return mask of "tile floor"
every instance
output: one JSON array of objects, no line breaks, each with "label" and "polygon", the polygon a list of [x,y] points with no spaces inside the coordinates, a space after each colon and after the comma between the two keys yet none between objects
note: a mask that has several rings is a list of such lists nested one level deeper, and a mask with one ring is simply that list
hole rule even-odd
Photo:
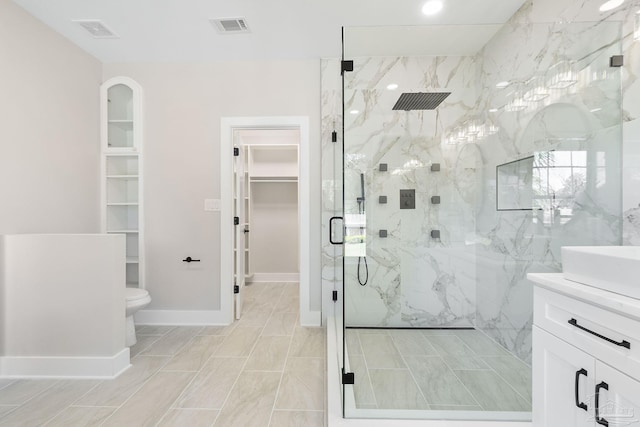
[{"label": "tile floor", "polygon": [[506,411],[531,412],[531,368],[478,331],[472,330],[412,330],[390,329],[346,329],[346,342],[351,371],[355,373],[355,383],[353,391],[357,408],[370,409],[414,409],[437,410]]},{"label": "tile floor", "polygon": [[300,327],[298,319],[298,285],[282,283],[250,284],[246,289],[246,309],[242,319],[227,327],[165,326],[143,326],[138,328],[138,343],[131,349],[132,367],[115,380],[0,380],[0,426],[65,426],[190,426],[235,426],[320,427],[324,425],[325,329]]}]

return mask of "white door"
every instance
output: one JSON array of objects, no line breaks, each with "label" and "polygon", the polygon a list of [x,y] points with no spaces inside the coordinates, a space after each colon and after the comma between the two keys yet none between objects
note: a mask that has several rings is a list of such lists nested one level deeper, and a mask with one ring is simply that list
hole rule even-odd
[{"label": "white door", "polygon": [[245,218],[245,167],[244,152],[242,146],[236,146],[234,149],[234,181],[233,185],[234,191],[234,256],[235,260],[234,265],[234,294],[235,318],[239,319],[241,315],[243,302],[242,297],[245,284],[245,231],[247,226]]},{"label": "white door", "polygon": [[594,404],[594,409],[597,401],[598,415],[596,419],[597,425],[622,426],[640,426],[640,382],[597,360],[596,364],[597,374],[595,387],[592,391]]},{"label": "white door", "polygon": [[595,425],[595,406],[592,398],[595,385],[595,359],[586,353],[534,325],[533,330],[533,425],[537,427],[586,427]]}]

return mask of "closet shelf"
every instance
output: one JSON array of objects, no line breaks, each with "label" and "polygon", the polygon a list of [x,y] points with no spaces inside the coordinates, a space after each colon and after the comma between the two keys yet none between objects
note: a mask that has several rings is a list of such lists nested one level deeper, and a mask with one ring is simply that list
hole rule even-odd
[{"label": "closet shelf", "polygon": [[127,257],[126,259],[126,263],[129,264],[138,264],[139,262],[139,258],[137,257]]},{"label": "closet shelf", "polygon": [[251,178],[251,182],[257,182],[255,183],[264,182],[297,182],[298,180],[297,176],[252,176]]}]

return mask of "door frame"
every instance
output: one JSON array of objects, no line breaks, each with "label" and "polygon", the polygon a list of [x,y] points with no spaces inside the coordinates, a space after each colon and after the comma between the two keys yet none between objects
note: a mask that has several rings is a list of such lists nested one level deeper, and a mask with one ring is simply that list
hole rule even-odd
[{"label": "door frame", "polygon": [[221,190],[220,237],[220,307],[222,318],[229,322],[233,322],[233,230],[230,226],[233,222],[233,199],[231,182],[233,177],[232,161],[233,157],[233,134],[237,130],[298,129],[300,133],[299,147],[298,208],[299,230],[299,261],[300,277],[299,294],[300,324],[304,326],[319,326],[321,322],[319,312],[311,312],[309,303],[310,287],[310,257],[311,249],[309,245],[311,224],[310,199],[311,190],[310,173],[309,118],[305,116],[268,116],[264,117],[221,117],[220,162],[220,186]]}]

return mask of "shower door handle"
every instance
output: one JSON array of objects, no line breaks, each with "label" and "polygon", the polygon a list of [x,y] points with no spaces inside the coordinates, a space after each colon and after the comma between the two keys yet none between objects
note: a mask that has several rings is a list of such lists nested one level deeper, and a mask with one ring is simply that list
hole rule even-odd
[{"label": "shower door handle", "polygon": [[334,241],[333,238],[333,222],[336,220],[343,220],[343,217],[342,217],[335,216],[330,218],[329,223],[329,240],[331,244],[336,245],[340,245],[344,244],[344,238],[340,241]]}]

